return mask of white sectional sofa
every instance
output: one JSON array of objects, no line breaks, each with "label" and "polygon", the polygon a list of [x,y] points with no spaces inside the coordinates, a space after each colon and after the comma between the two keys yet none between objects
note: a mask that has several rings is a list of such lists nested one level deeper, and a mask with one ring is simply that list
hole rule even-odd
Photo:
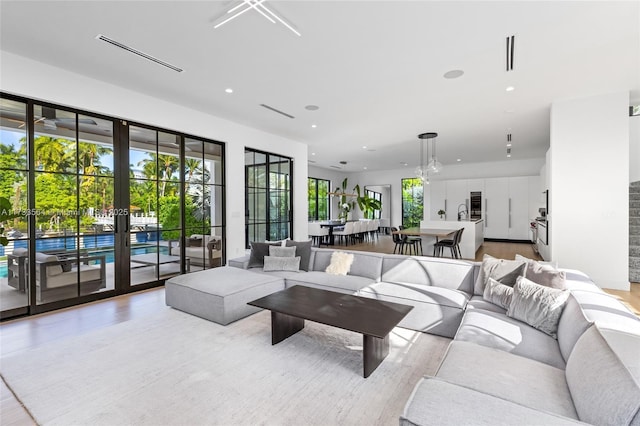
[{"label": "white sectional sofa", "polygon": [[228,261],[229,265],[284,278],[285,286],[304,285],[411,305],[415,308],[398,326],[452,338],[452,342],[435,376],[421,378],[400,417],[400,425],[472,424],[477,425],[516,424],[520,425],[575,424],[640,425],[640,320],[615,298],[603,292],[585,275],[577,271],[566,270],[566,287],[571,291],[558,324],[557,339],[506,315],[506,310],[485,300],[474,286],[480,271],[481,262],[422,257],[414,257],[342,250],[354,254],[354,261],[347,276],[337,276],[324,273],[334,250],[313,248],[307,272],[265,272],[258,268],[248,268],[249,256]]}]

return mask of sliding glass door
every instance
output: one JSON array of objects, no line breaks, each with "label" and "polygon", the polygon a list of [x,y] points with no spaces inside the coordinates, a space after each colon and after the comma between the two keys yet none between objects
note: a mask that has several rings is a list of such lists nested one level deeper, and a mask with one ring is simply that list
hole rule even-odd
[{"label": "sliding glass door", "polygon": [[0,245],[0,318],[36,313],[162,284],[163,280],[178,274],[224,264],[223,144],[141,125],[133,125],[121,120],[6,95],[0,98],[0,227],[4,228],[5,245]]},{"label": "sliding glass door", "polygon": [[245,200],[246,210],[245,219],[246,229],[245,236],[247,249],[251,241],[272,241],[284,239],[291,236],[292,230],[292,192],[291,188],[293,164],[292,159],[278,155],[246,149],[245,154]]}]

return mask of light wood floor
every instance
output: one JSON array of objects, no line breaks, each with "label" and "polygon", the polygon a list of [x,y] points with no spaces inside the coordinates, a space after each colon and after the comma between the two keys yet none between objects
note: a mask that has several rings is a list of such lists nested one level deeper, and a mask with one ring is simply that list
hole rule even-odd
[{"label": "light wood floor", "polygon": [[[147,315],[164,306],[164,288],[158,288],[136,293],[35,316],[5,322],[0,325],[2,355],[36,347],[44,343],[90,332],[97,329]],[[0,384],[0,426],[24,426],[36,424],[3,381]],[[531,258],[538,258],[531,245],[507,243],[486,242],[478,252],[475,260],[481,260],[485,253],[501,258],[512,259],[518,254]],[[348,246],[348,249],[387,253],[393,253],[394,244],[390,236],[382,236],[375,242],[367,242]],[[618,297],[640,316],[640,284],[636,283],[631,286],[631,292],[608,290],[608,292]]]}]

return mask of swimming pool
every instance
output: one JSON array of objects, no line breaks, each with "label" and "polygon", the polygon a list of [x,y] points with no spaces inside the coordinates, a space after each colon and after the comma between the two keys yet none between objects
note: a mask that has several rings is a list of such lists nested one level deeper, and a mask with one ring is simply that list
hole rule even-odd
[{"label": "swimming pool", "polygon": [[[162,246],[147,246],[143,247],[135,247],[131,248],[131,256],[142,254],[157,253],[158,251],[162,254],[169,254],[169,250],[168,247]],[[88,251],[88,256],[101,255],[105,255],[105,263],[113,263],[115,259],[114,250],[106,248],[102,250],[92,250]],[[0,256],[0,278],[8,278],[7,256]],[[43,250],[61,249],[65,249],[64,245],[61,247],[54,247],[48,246]],[[42,250],[44,249],[36,244],[37,250]],[[24,241],[24,248],[26,248],[26,241]],[[21,247],[20,245],[16,244],[16,248]],[[76,248],[68,248],[68,250],[73,250]],[[14,241],[17,243],[20,241]]]}]

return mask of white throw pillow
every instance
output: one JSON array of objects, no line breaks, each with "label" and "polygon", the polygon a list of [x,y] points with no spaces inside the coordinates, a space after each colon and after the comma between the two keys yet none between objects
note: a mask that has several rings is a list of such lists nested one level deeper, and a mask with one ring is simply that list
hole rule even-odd
[{"label": "white throw pillow", "polygon": [[513,296],[507,312],[507,316],[522,321],[543,332],[557,339],[557,333],[558,323],[567,300],[570,294],[569,290],[561,290],[543,286],[535,283],[523,277],[519,277],[516,282],[513,289]]},{"label": "white throw pillow", "polygon": [[484,290],[483,298],[487,301],[491,303],[499,306],[505,309],[509,308],[515,290],[511,287],[503,284],[490,277]]},{"label": "white throw pillow", "polygon": [[331,254],[331,261],[324,272],[334,275],[347,275],[350,270],[352,264],[354,259],[354,254],[336,251]]}]

